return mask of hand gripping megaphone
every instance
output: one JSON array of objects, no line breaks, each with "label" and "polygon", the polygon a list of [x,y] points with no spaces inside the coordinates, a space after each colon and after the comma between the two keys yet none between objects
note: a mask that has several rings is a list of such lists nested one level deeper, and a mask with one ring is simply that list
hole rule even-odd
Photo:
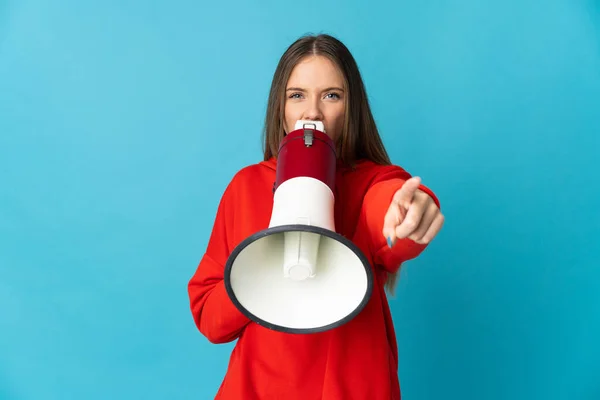
[{"label": "hand gripping megaphone", "polygon": [[298,121],[294,129],[281,140],[278,153],[273,205],[269,227],[247,238],[234,248],[226,263],[224,278],[227,293],[236,307],[251,320],[272,330],[290,333],[312,333],[325,331],[340,326],[355,317],[366,305],[372,292],[373,278],[368,260],[355,244],[335,231],[334,212],[335,197],[336,153],[334,142],[326,135],[322,121]]}]

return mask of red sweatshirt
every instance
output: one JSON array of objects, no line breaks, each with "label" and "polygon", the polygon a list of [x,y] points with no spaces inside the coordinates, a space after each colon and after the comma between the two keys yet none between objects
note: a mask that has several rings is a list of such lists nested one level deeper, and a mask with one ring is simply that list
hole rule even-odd
[{"label": "red sweatshirt", "polygon": [[[226,189],[219,205],[214,225],[206,251],[188,285],[191,309],[196,324],[201,333],[212,343],[224,343],[238,339],[231,355],[227,371],[215,399],[230,400],[399,400],[400,396],[398,373],[398,354],[395,333],[384,287],[387,272],[397,272],[401,263],[419,255],[426,248],[409,239],[399,240],[391,250],[382,233],[384,216],[394,194],[411,175],[398,166],[379,166],[370,161],[360,161],[354,169],[339,166],[336,177],[335,204],[335,224],[337,232],[352,240],[364,253],[373,268],[375,280],[372,295],[366,307],[350,322],[326,332],[310,334],[292,334],[273,331],[254,323],[238,311],[227,295],[223,280],[224,268],[227,258],[234,247],[249,236],[268,227],[273,203],[273,184],[275,180],[276,158],[246,167],[236,174]],[[421,186],[422,190],[427,192],[440,207],[438,200],[428,188]]]}]

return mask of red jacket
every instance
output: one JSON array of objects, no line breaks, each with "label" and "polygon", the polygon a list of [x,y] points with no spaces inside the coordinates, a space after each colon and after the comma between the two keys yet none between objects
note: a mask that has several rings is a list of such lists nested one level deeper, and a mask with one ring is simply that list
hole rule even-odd
[{"label": "red jacket", "polygon": [[[214,225],[206,251],[188,285],[191,310],[198,329],[211,343],[224,343],[238,339],[230,358],[228,369],[215,399],[230,400],[399,400],[400,396],[398,373],[398,354],[395,332],[384,288],[387,272],[397,272],[401,263],[419,255],[426,248],[409,239],[399,240],[391,250],[382,234],[383,220],[393,195],[411,175],[398,166],[381,166],[369,161],[360,161],[354,170],[339,166],[336,177],[335,224],[337,232],[352,240],[364,253],[373,268],[375,281],[371,297],[366,307],[350,322],[326,332],[303,335],[290,334],[273,331],[252,322],[237,310],[227,295],[223,280],[224,266],[231,251],[247,237],[269,226],[273,201],[273,184],[275,180],[276,158],[267,161],[246,167],[236,174],[226,189],[219,205]],[[438,200],[428,188],[421,186],[439,204]]]}]

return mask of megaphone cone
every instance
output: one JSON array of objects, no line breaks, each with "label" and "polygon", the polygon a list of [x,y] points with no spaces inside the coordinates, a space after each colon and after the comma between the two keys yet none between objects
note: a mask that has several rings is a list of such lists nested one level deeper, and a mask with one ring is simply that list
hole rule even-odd
[{"label": "megaphone cone", "polygon": [[270,329],[291,333],[311,333],[324,331],[342,325],[353,318],[364,308],[372,292],[372,273],[368,260],[355,244],[335,231],[334,219],[336,156],[333,141],[326,135],[321,122],[300,121],[295,130],[284,137],[279,148],[273,206],[269,227],[245,239],[231,253],[226,263],[224,278],[227,293],[237,308],[251,320]]}]

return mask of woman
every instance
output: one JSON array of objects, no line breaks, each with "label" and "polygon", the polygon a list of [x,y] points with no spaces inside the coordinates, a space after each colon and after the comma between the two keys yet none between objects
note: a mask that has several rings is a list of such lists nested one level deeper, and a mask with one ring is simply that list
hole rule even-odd
[{"label": "woman", "polygon": [[[339,40],[327,35],[301,37],[282,56],[275,72],[269,97],[265,125],[264,161],[239,170],[223,193],[207,249],[188,287],[192,313],[198,329],[213,343],[224,343],[238,339],[216,399],[238,400],[271,399],[300,400],[379,400],[400,399],[396,338],[384,286],[392,291],[401,264],[419,255],[441,229],[444,219],[434,194],[400,167],[391,165],[372,116],[360,73],[350,52]],[[338,157],[336,180],[335,227],[338,232],[353,241],[364,253],[373,268],[375,282],[371,297],[365,308],[349,322],[326,332],[304,335],[296,335],[273,331],[252,322],[237,309],[228,297],[223,281],[224,267],[231,250],[247,237],[268,227],[273,203],[273,183],[275,179],[277,150],[282,137],[293,129],[297,120],[315,120],[323,122],[327,133],[336,144]]]}]

